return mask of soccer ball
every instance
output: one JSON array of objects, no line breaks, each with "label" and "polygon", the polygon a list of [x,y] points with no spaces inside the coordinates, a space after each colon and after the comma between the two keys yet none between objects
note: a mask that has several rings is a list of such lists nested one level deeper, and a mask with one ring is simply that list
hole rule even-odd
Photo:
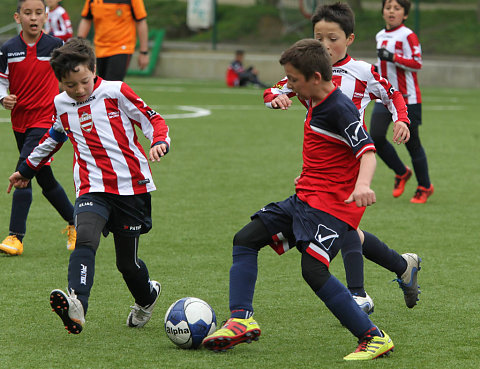
[{"label": "soccer ball", "polygon": [[191,297],[185,297],[174,302],[169,308],[166,313],[164,322],[166,334],[173,343],[182,348],[187,349],[195,349],[200,346],[204,338],[216,330],[216,316],[214,311],[209,304],[199,298]]}]

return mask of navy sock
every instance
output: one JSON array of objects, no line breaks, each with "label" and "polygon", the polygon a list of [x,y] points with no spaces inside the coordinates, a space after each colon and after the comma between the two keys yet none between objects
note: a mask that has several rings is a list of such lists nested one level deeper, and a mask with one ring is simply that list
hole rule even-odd
[{"label": "navy sock", "polygon": [[372,322],[364,311],[356,304],[348,290],[338,279],[331,275],[330,277],[320,290],[316,292],[317,296],[324,302],[327,307],[348,330],[355,336],[359,338],[363,337],[368,331],[368,334],[381,336],[380,332]]},{"label": "navy sock", "polygon": [[81,302],[83,306],[85,314],[86,314],[88,307],[88,300],[92,286],[93,286],[95,269],[95,252],[91,247],[79,246],[77,245],[74,251],[71,253],[68,268],[68,287],[69,291],[73,290],[77,297]]},{"label": "navy sock", "polygon": [[136,273],[132,273],[127,276],[123,275],[124,280],[126,283],[129,290],[134,298],[136,303],[141,306],[146,306],[150,304],[155,300],[156,296],[152,286],[149,282],[149,273],[147,268],[144,262],[139,258],[137,262],[140,267]]},{"label": "navy sock", "polygon": [[230,293],[230,298],[229,303],[232,318],[238,318],[245,319],[253,315],[253,298],[257,276],[258,267],[257,262],[258,254],[258,250],[242,246],[233,246],[233,263],[230,272],[230,285],[229,289]]},{"label": "navy sock", "polygon": [[73,215],[74,209],[72,204],[68,198],[62,186],[57,182],[55,186],[47,191],[42,191],[42,193],[62,217],[66,221],[71,225],[75,224],[73,223]]},{"label": "navy sock", "polygon": [[426,155],[424,150],[421,145],[412,155],[412,163],[417,180],[419,185],[424,187],[429,188],[431,184],[428,171],[428,164]]},{"label": "navy sock", "polygon": [[360,296],[365,297],[366,293],[364,289],[364,264],[362,252],[362,247],[360,239],[356,230],[352,230],[345,233],[342,238],[342,243],[341,250],[344,264],[347,286],[351,293]]},{"label": "navy sock", "polygon": [[27,218],[32,201],[32,187],[28,187],[23,189],[17,189],[13,192],[12,201],[10,222],[9,231],[9,235],[16,235],[21,242],[26,232],[26,224]]},{"label": "navy sock", "polygon": [[376,237],[376,236],[365,231],[363,231],[364,235],[363,252],[366,258],[387,269],[397,274],[398,277],[400,277],[406,269],[407,264],[404,258],[394,250],[390,248],[384,243]]}]

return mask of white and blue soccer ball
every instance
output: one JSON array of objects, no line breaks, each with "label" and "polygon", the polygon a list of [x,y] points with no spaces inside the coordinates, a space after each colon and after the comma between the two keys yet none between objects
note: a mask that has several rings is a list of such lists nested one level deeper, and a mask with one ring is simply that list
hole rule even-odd
[{"label": "white and blue soccer ball", "polygon": [[204,338],[216,330],[216,316],[214,311],[209,304],[199,298],[191,297],[185,297],[174,302],[169,308],[166,313],[164,322],[166,334],[173,343],[182,348],[187,349],[195,349],[200,346]]}]

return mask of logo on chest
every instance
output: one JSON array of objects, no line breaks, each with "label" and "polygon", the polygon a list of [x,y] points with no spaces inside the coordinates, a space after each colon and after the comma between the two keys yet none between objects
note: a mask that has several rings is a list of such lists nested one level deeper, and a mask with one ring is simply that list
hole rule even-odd
[{"label": "logo on chest", "polygon": [[88,133],[90,133],[93,127],[93,124],[92,115],[86,112],[83,112],[81,116],[79,118],[80,126],[82,130]]}]

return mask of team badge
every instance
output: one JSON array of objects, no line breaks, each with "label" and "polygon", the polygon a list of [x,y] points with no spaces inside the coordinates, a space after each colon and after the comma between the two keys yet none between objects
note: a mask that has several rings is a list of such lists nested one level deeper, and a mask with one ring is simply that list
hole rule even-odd
[{"label": "team badge", "polygon": [[318,224],[317,232],[315,236],[316,241],[321,245],[327,250],[329,250],[333,244],[334,242],[339,236],[337,232],[329,228],[322,224]]},{"label": "team badge", "polygon": [[122,15],[122,10],[121,9],[117,9],[116,11],[116,15],[119,17],[123,16]]},{"label": "team badge", "polygon": [[80,123],[81,129],[88,133],[90,133],[93,127],[93,124],[92,115],[86,112],[83,112],[79,119]]}]

